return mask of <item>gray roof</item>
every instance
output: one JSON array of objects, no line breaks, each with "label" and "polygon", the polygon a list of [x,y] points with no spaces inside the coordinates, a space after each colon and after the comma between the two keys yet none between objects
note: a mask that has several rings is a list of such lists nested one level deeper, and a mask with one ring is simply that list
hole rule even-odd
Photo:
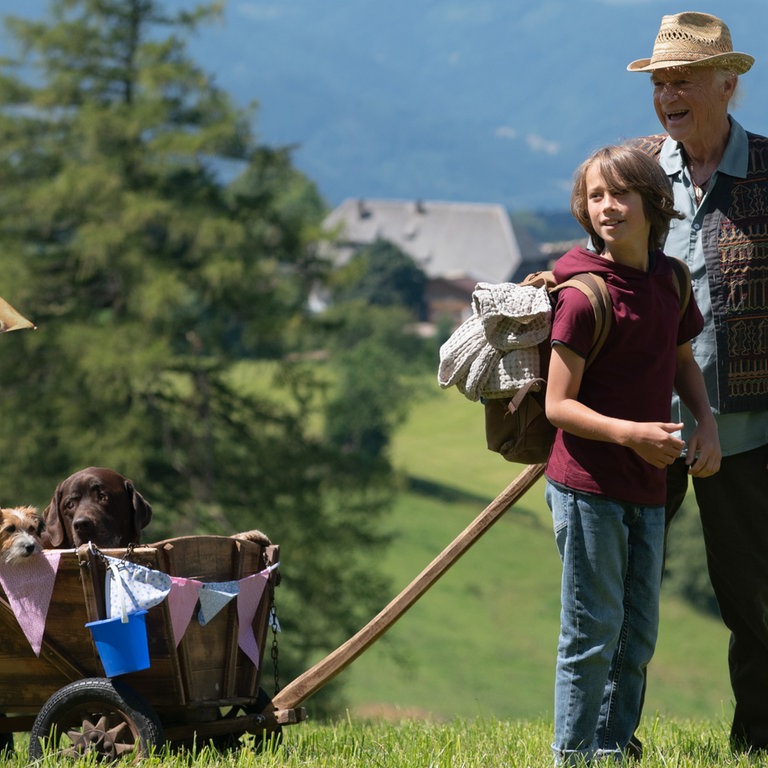
[{"label": "gray roof", "polygon": [[497,283],[509,280],[522,260],[521,249],[505,209],[502,205],[424,201],[372,200],[347,199],[328,216],[324,225],[327,230],[340,230],[334,249],[334,257],[342,264],[360,247],[380,239],[392,242],[414,259],[429,277],[459,278],[468,277],[476,281]]}]

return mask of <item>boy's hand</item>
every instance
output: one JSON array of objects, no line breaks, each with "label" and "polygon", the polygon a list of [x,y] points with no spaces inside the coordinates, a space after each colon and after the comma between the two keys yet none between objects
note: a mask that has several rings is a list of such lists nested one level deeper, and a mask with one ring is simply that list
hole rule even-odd
[{"label": "boy's hand", "polygon": [[682,429],[683,423],[640,422],[635,424],[631,438],[628,444],[639,456],[656,468],[661,468],[671,465],[681,454],[685,444],[681,439],[674,434]]}]

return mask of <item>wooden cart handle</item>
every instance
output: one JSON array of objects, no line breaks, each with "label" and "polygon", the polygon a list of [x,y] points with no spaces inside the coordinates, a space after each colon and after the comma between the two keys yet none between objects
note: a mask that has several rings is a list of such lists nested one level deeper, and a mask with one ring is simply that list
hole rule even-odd
[{"label": "wooden cart handle", "polygon": [[543,475],[545,464],[528,465],[503,492],[493,500],[464,531],[457,536],[427,567],[366,625],[342,645],[291,682],[275,695],[271,703],[277,710],[293,708],[299,705],[342,671],[376,640],[442,576],[474,543]]}]

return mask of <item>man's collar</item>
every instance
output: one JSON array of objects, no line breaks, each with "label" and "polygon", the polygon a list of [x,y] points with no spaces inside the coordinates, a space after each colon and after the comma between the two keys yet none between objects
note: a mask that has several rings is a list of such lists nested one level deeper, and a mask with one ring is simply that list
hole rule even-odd
[{"label": "man's collar", "polygon": [[[746,178],[748,166],[748,140],[745,129],[729,115],[731,127],[728,143],[717,169],[717,173],[722,173],[739,178]],[[684,155],[681,143],[667,137],[661,149],[659,163],[668,175],[672,175],[682,172],[684,165]]]}]

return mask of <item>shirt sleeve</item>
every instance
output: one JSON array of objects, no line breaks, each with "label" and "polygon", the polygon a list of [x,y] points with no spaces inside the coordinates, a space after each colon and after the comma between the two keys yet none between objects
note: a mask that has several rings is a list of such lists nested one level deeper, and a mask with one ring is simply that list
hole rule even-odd
[{"label": "shirt sleeve", "polygon": [[691,292],[690,299],[687,307],[680,320],[678,328],[677,345],[681,345],[691,340],[702,332],[704,324],[703,318],[696,302],[693,292]]},{"label": "shirt sleeve", "polygon": [[585,359],[591,350],[595,329],[595,312],[588,298],[579,289],[568,287],[557,292],[557,301],[553,314],[551,337],[551,344],[563,344]]}]

